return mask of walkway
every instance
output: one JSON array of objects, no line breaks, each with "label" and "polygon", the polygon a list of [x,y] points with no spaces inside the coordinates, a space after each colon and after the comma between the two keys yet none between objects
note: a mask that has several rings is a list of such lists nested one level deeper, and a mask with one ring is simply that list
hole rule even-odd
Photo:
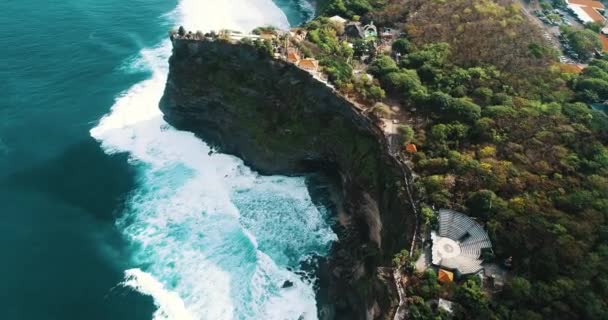
[{"label": "walkway", "polygon": [[397,287],[397,291],[399,296],[399,305],[395,313],[393,320],[400,320],[407,319],[408,314],[407,310],[407,306],[406,299],[407,298],[406,289],[407,283],[408,285],[409,278],[401,272],[400,268],[395,268],[393,275]]}]

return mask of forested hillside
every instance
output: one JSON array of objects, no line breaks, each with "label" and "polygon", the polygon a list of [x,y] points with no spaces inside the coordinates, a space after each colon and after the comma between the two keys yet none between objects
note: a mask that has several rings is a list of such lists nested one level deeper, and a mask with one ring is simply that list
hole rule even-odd
[{"label": "forested hillside", "polygon": [[[450,296],[464,307],[456,317],[490,319],[608,319],[608,117],[603,112],[591,109],[589,104],[608,100],[608,57],[596,57],[580,75],[561,71],[555,58],[555,49],[543,41],[536,26],[530,23],[517,5],[505,0],[452,0],[448,1],[410,0],[369,1],[365,0],[333,0],[324,6],[323,16],[338,15],[400,30],[402,39],[394,41],[391,52],[370,53],[368,71],[376,79],[365,86],[379,92],[363,97],[372,101],[397,100],[414,120],[404,140],[415,143],[419,150],[411,157],[419,177],[417,188],[424,207],[449,207],[466,212],[485,224],[494,244],[495,262],[512,257],[513,269],[504,291],[490,300],[476,293],[475,284],[467,282],[456,288],[436,288],[423,294],[418,291],[412,293],[428,299],[440,296]],[[361,81],[350,77],[349,61],[366,52],[364,44],[359,50],[340,50],[337,42],[322,52],[330,78],[344,93],[356,90]],[[320,48],[332,43],[340,30],[321,18],[308,25],[309,31],[323,36],[311,39]],[[421,318],[429,318],[433,311],[422,308],[415,313]]]}]

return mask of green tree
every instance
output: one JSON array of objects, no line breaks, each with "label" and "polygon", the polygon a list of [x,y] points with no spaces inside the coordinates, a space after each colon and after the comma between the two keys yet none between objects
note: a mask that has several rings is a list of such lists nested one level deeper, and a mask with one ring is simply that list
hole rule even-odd
[{"label": "green tree", "polygon": [[582,80],[578,81],[575,88],[579,92],[591,92],[595,94],[601,101],[605,100],[608,96],[608,81],[600,79],[592,78],[583,78]]},{"label": "green tree", "polygon": [[394,115],[394,113],[390,108],[389,106],[383,103],[379,102],[378,102],[376,103],[375,103],[371,110],[372,112],[381,117],[389,117],[393,115]]},{"label": "green tree", "polygon": [[468,99],[463,98],[452,99],[452,103],[448,104],[446,110],[455,120],[459,120],[467,122],[472,123],[478,120],[481,116],[481,108],[473,102]]},{"label": "green tree", "polygon": [[409,54],[406,57],[403,61],[404,66],[415,69],[421,67],[425,64],[436,67],[444,65],[450,55],[450,46],[446,43],[434,43],[423,46],[421,50],[416,51]]},{"label": "green tree", "polygon": [[348,11],[345,4],[344,0],[333,0],[328,2],[328,4],[325,8],[325,12],[328,16],[335,15],[345,15]]},{"label": "green tree", "polygon": [[529,281],[522,277],[516,276],[511,279],[506,288],[505,293],[511,299],[518,302],[522,302],[527,300],[531,297],[532,293],[532,287]]},{"label": "green tree", "polygon": [[413,46],[410,41],[404,38],[400,38],[396,40],[395,40],[392,45],[392,49],[393,51],[402,55],[405,55],[409,53],[413,50]]},{"label": "green tree", "polygon": [[467,205],[470,211],[474,216],[481,217],[486,219],[490,218],[490,213],[493,208],[493,205],[496,200],[497,196],[493,191],[489,190],[479,190],[471,195],[467,201]]},{"label": "green tree", "polygon": [[384,98],[385,96],[385,91],[380,87],[376,85],[371,85],[367,90],[367,98],[371,100],[372,101],[378,101]]},{"label": "green tree", "polygon": [[353,46],[353,54],[355,57],[359,57],[368,53],[369,49],[366,41],[362,39],[356,39],[352,42]]},{"label": "green tree", "polygon": [[592,58],[595,52],[602,50],[602,45],[596,33],[590,30],[586,29],[578,29],[570,27],[563,27],[562,30],[563,34],[565,35],[573,50],[579,55],[580,59],[586,61]]},{"label": "green tree", "polygon": [[376,58],[370,65],[368,71],[372,74],[376,76],[381,77],[389,73],[398,71],[399,69],[395,61],[390,57],[385,55],[381,55]]},{"label": "green tree", "polygon": [[388,73],[382,78],[386,88],[390,91],[406,97],[410,96],[417,92],[423,92],[424,88],[415,70],[400,69],[402,70]]},{"label": "green tree", "polygon": [[418,289],[420,296],[426,299],[432,299],[437,297],[442,287],[439,285],[437,275],[433,269],[428,268],[424,273],[421,279],[420,286]]},{"label": "green tree", "polygon": [[262,40],[256,39],[254,42],[255,47],[259,50],[258,51],[261,55],[269,57],[273,55],[274,49],[272,44],[270,40]]},{"label": "green tree", "polygon": [[426,206],[422,206],[421,211],[423,219],[425,224],[434,224],[435,221],[436,223],[437,218],[434,212],[430,207]]},{"label": "green tree", "polygon": [[328,76],[329,80],[339,86],[348,82],[350,82],[352,75],[352,68],[346,61],[339,59],[328,57],[321,59],[320,63],[324,68],[325,73],[329,75]]},{"label": "green tree", "polygon": [[402,124],[397,127],[397,129],[401,136],[402,141],[405,143],[410,143],[414,137],[414,131],[411,126]]},{"label": "green tree", "polygon": [[[488,311],[488,301],[476,279],[469,279],[457,287],[455,295],[455,300],[463,306],[469,314],[474,315],[487,315]],[[473,318],[477,318],[480,316],[472,317]]]},{"label": "green tree", "polygon": [[429,305],[425,303],[424,299],[418,296],[411,297],[411,301],[408,307],[408,314],[410,319],[415,320],[424,320],[433,319],[433,313]]},{"label": "green tree", "polygon": [[407,263],[410,262],[409,251],[405,249],[403,249],[394,256],[392,261],[395,268],[399,268],[403,266]]},{"label": "green tree", "polygon": [[600,33],[601,29],[603,28],[603,24],[594,21],[592,22],[588,22],[584,24],[584,27],[596,33]]}]

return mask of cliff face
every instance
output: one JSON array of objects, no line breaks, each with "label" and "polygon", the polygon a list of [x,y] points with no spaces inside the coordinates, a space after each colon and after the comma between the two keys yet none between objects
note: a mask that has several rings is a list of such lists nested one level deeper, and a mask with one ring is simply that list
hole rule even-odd
[{"label": "cliff face", "polygon": [[402,187],[403,176],[398,164],[389,156],[383,133],[346,101],[307,73],[288,63],[263,57],[252,46],[232,44],[220,41],[199,41],[174,39],[168,79],[160,106],[168,122],[178,128],[192,131],[224,152],[236,155],[244,160],[246,164],[263,173],[292,175],[318,170],[333,172],[340,177],[343,194],[343,205],[348,221],[339,233],[340,241],[335,246],[329,259],[329,285],[322,294],[328,297],[333,306],[320,306],[328,314],[335,312],[348,318],[375,318],[389,309],[386,290],[376,278],[376,267],[389,262],[395,252],[407,247],[414,227],[414,217]]}]

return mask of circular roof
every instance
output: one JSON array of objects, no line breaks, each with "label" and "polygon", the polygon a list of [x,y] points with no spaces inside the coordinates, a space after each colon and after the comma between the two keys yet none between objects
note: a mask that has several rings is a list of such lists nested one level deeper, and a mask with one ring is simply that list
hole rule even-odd
[{"label": "circular roof", "polygon": [[451,258],[460,255],[461,251],[460,245],[455,241],[451,239],[447,238],[439,238],[434,245],[437,250],[437,254],[442,258]]},{"label": "circular roof", "polygon": [[491,247],[490,239],[481,225],[471,218],[461,213],[452,210],[442,209],[439,212],[439,229],[435,232],[431,233],[433,243],[432,250],[432,264],[445,268],[458,270],[462,274],[467,274],[474,273],[482,269],[480,256],[482,249]]}]

